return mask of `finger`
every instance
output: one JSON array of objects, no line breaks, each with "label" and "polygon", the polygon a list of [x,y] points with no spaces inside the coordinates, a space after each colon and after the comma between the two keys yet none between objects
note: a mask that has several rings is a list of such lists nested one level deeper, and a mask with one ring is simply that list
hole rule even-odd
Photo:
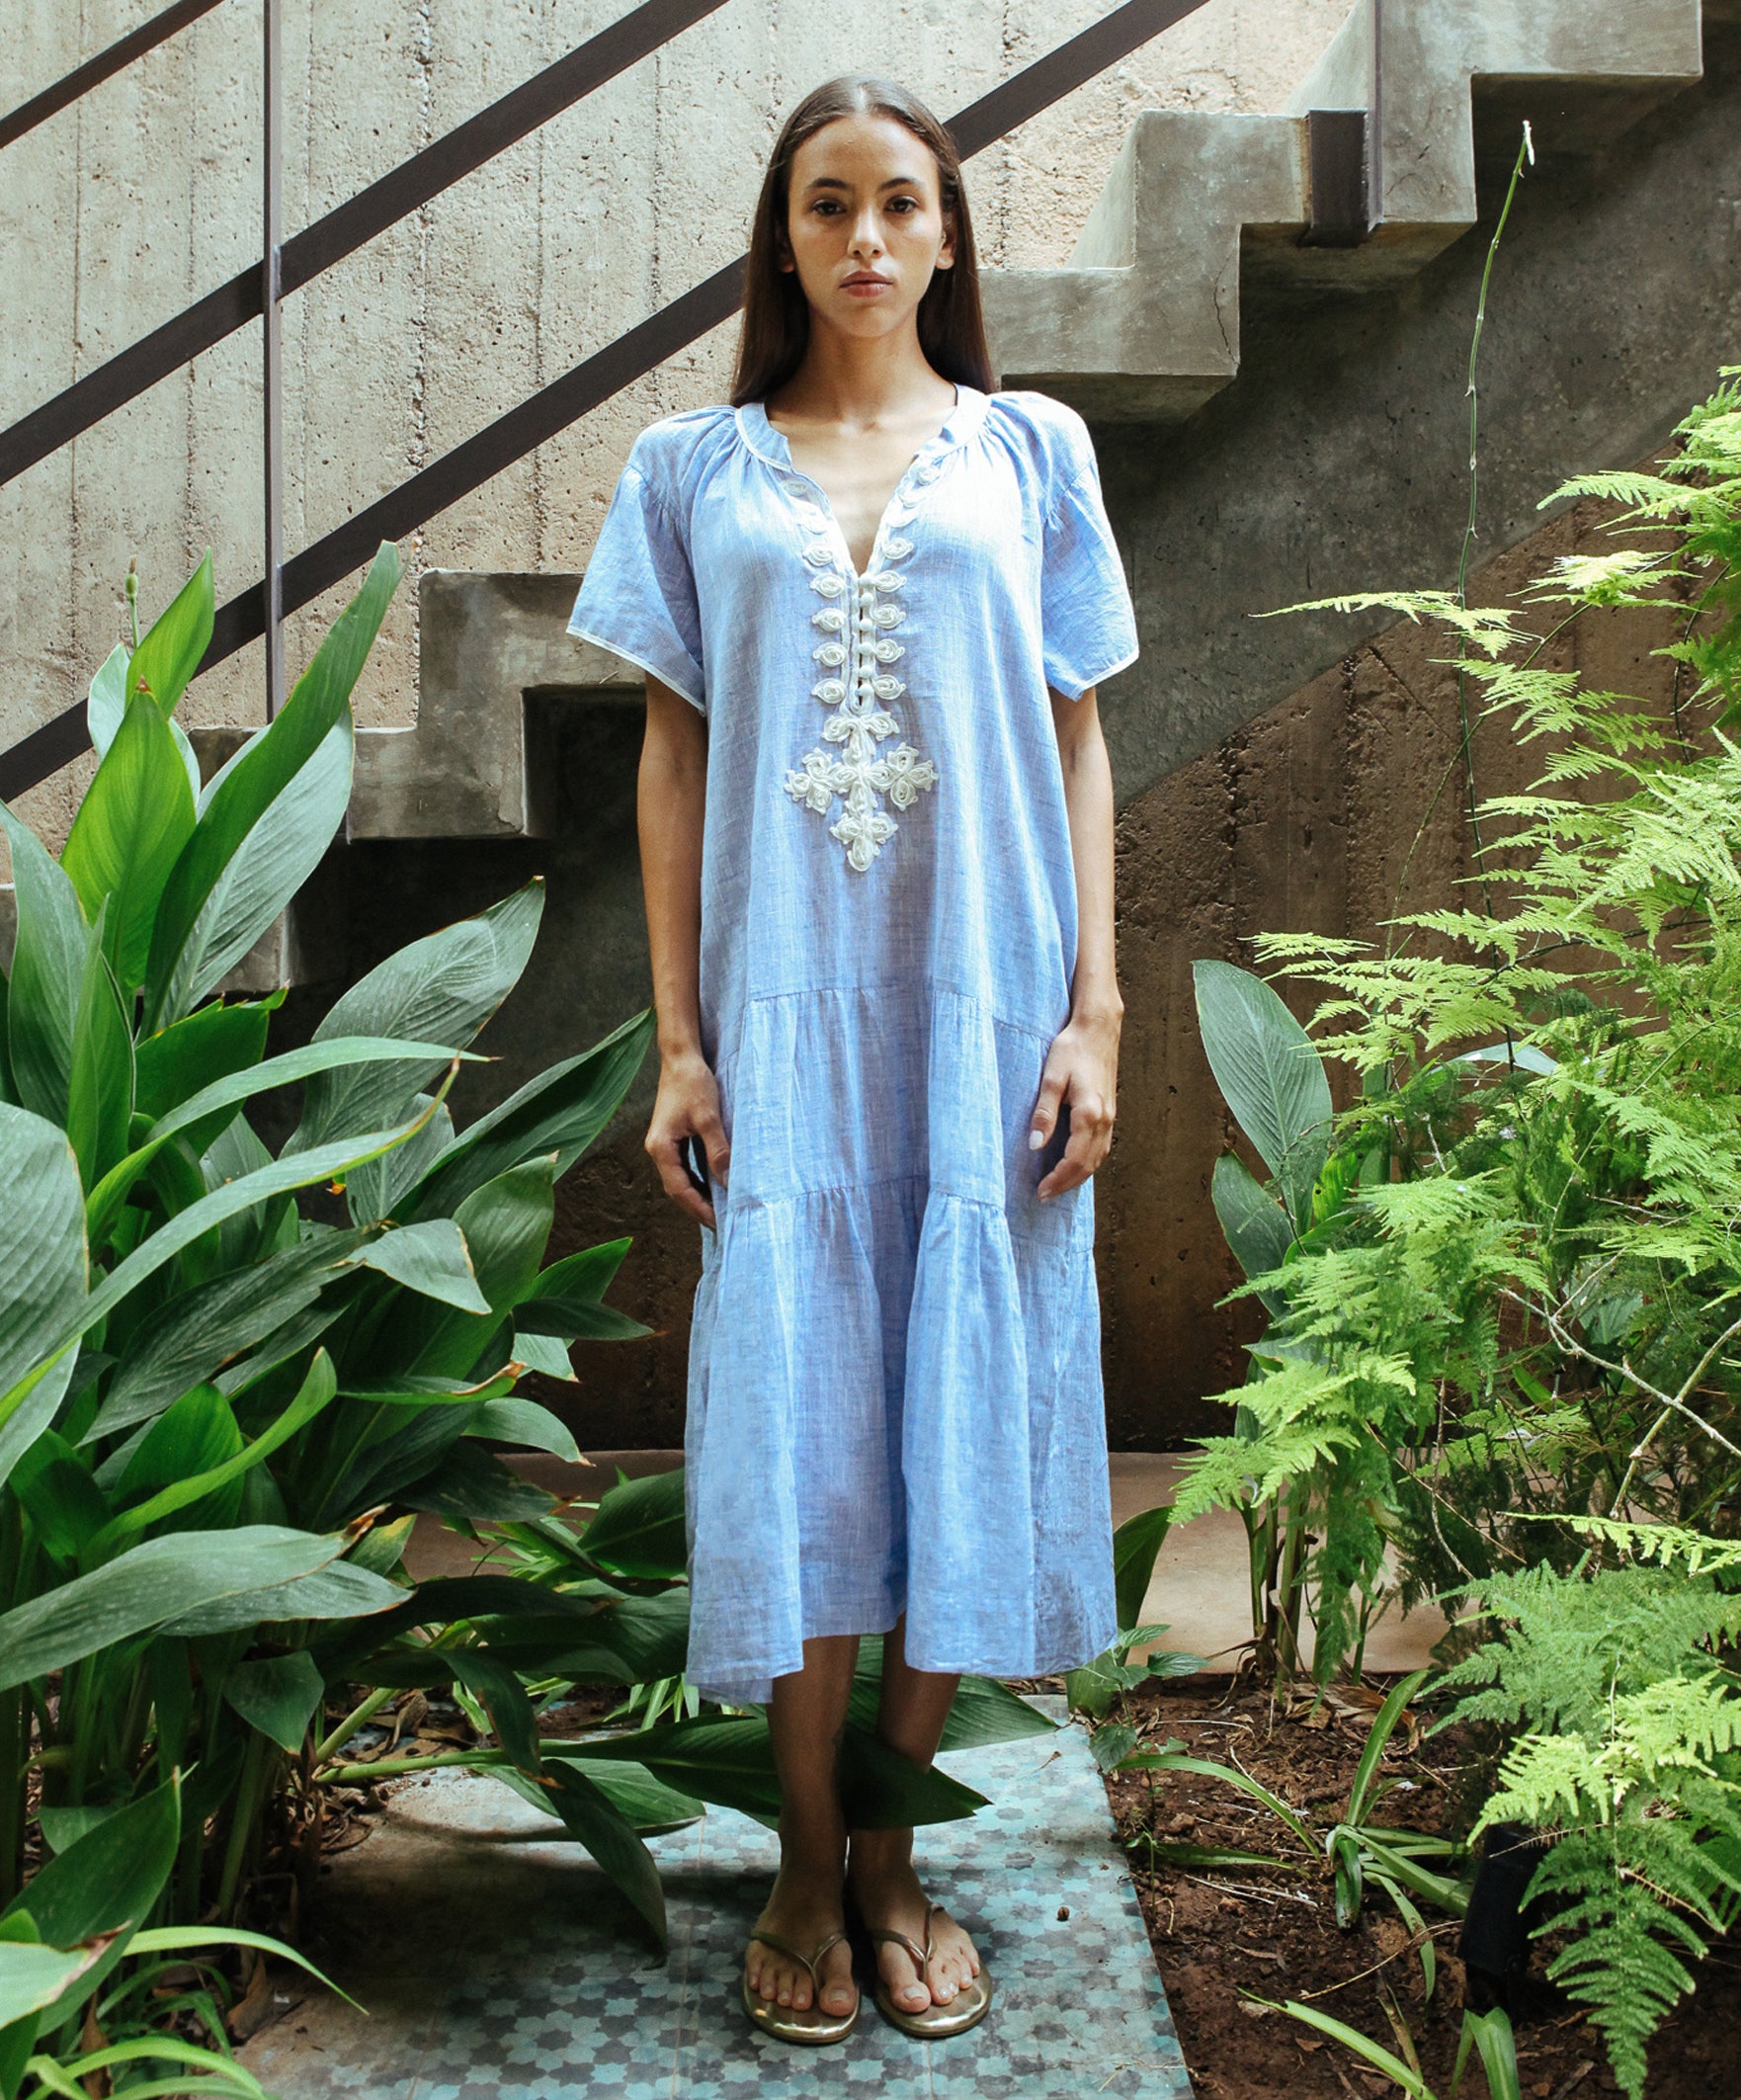
[{"label": "finger", "polygon": [[710,1227],[715,1226],[715,1214],[710,1200],[696,1188],[683,1162],[681,1150],[682,1138],[648,1138],[646,1148],[656,1167],[664,1193],[685,1213]]},{"label": "finger", "polygon": [[1036,1187],[1036,1195],[1042,1202],[1089,1179],[1109,1150],[1113,1118],[1100,1094],[1085,1089],[1079,1096],[1072,1096],[1070,1133],[1063,1155]]},{"label": "finger", "polygon": [[697,1118],[696,1134],[700,1137],[712,1177],[722,1185],[728,1181],[730,1154],[730,1148],[721,1120],[716,1112],[706,1112]]},{"label": "finger", "polygon": [[1029,1140],[1030,1149],[1039,1150],[1050,1138],[1055,1129],[1059,1107],[1064,1095],[1069,1074],[1061,1063],[1055,1065],[1048,1059],[1031,1122]]}]

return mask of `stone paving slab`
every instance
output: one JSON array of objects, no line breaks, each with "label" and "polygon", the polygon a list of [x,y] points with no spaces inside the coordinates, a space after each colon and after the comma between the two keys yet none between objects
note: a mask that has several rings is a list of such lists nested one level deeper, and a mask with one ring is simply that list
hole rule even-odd
[{"label": "stone paving slab", "polygon": [[978,2028],[944,2043],[917,2043],[880,2020],[868,1992],[859,2027],[845,2045],[810,2050],[778,2043],[750,2026],[736,1997],[743,1946],[777,1865],[776,1837],[751,1818],[715,1807],[698,1825],[651,1841],[667,1890],[670,1954],[658,1963],[622,1898],[578,1847],[543,1839],[550,1822],[490,1777],[447,1772],[397,1790],[382,1828],[335,1865],[322,1903],[323,1945],[310,1950],[368,2009],[368,2017],[318,1989],[241,2054],[279,2100],[742,2100],[741,2096],[870,2094],[893,2100],[1189,2100],[1191,2087],[1102,1786],[1080,1727],[1056,1734],[946,1755],[940,1763],[992,1800],[975,1817],[920,1832],[922,1870],[931,1889],[970,1930],[997,1981],[994,2007]]}]

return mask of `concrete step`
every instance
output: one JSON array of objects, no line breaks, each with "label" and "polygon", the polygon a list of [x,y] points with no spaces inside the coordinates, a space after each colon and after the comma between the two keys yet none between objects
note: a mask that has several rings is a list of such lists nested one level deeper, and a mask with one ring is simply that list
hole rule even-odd
[{"label": "concrete step", "polygon": [[[1374,114],[1372,0],[1357,0],[1324,55],[1280,114],[1146,111],[1139,115],[1066,267],[986,274],[986,312],[994,359],[1005,385],[1040,387],[1101,420],[1183,421],[1232,378],[1239,368],[1241,288],[1249,284],[1278,294],[1362,293],[1402,283],[1476,221],[1475,106],[1513,102],[1521,89],[1555,112],[1557,145],[1593,147],[1614,139],[1661,100],[1701,76],[1700,0],[1383,0],[1380,85]],[[1312,241],[1311,112],[1366,111],[1375,154],[1370,237],[1345,247]]]}]

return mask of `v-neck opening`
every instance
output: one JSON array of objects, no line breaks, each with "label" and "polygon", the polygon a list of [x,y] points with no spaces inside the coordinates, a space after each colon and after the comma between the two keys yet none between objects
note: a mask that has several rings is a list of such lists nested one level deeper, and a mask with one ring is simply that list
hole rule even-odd
[{"label": "v-neck opening", "polygon": [[910,484],[923,468],[963,443],[981,421],[989,397],[965,382],[955,382],[956,399],[941,428],[917,450],[882,508],[876,526],[867,566],[862,572],[852,558],[852,550],[826,490],[817,478],[796,466],[787,435],[772,423],[761,401],[744,404],[735,411],[739,430],[751,452],[785,475],[795,477],[813,491],[836,539],[844,567],[855,589],[862,586],[867,576],[878,573],[878,556],[888,530],[890,512],[906,501]]}]

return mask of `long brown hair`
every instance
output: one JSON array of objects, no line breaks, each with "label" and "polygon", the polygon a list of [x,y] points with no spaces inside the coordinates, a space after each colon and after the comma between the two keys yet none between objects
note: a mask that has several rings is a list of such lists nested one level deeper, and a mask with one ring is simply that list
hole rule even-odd
[{"label": "long brown hair", "polygon": [[779,269],[781,241],[787,230],[791,165],[799,146],[827,124],[850,115],[879,116],[901,124],[931,150],[939,168],[942,210],[953,239],[953,267],[936,270],[918,307],[917,321],[920,343],[928,362],[942,377],[990,393],[996,384],[985,337],[972,227],[956,149],[946,128],[908,89],[878,75],[847,74],[821,85],[802,100],[786,121],[768,167],[756,209],[746,274],[742,321],[730,400],[733,407],[768,398],[797,371],[808,345],[809,307],[796,274]]}]

